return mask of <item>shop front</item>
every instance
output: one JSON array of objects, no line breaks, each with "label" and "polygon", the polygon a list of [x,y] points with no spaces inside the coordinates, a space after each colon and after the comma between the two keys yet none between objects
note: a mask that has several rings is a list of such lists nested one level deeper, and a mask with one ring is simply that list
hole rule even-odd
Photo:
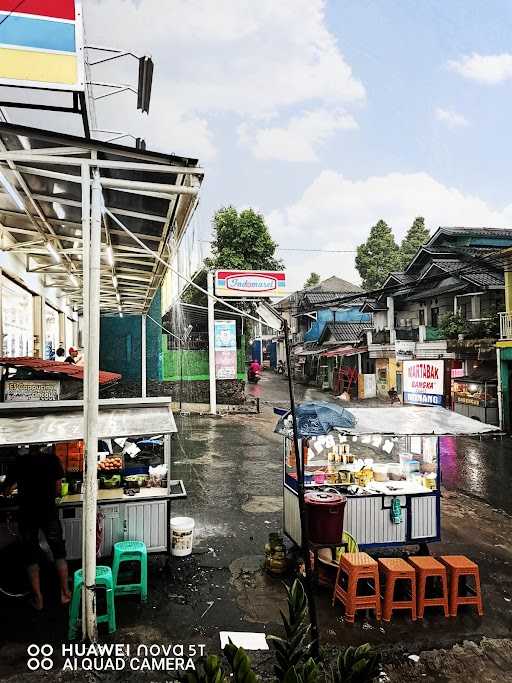
[{"label": "shop front", "polygon": [[463,376],[452,379],[453,410],[458,413],[479,421],[499,426],[497,379],[490,377],[478,376]]},{"label": "shop front", "polygon": [[[171,435],[177,431],[173,415],[168,404],[163,403],[140,406],[129,405],[125,402],[101,406],[99,418],[98,477],[97,551],[99,557],[111,556],[114,543],[123,540],[137,540],[145,542],[148,552],[170,552],[170,499],[187,497],[182,481],[171,480]],[[30,446],[37,445],[42,449],[51,449],[61,461],[65,475],[58,504],[60,517],[69,561],[82,558],[82,526],[84,466],[83,441],[83,416],[81,412],[47,410],[43,415],[19,416],[19,411],[8,411],[7,416],[0,418],[0,473],[5,476],[15,459],[22,458],[25,450]],[[0,501],[0,548],[10,545],[17,538],[17,493]]]},{"label": "shop front", "polygon": [[[446,435],[494,433],[496,427],[471,420],[442,408],[411,406],[400,408],[360,408],[351,406],[349,411],[357,421],[352,429],[337,428],[326,435],[299,439],[299,450],[305,490],[335,490],[346,498],[343,527],[355,540],[360,547],[423,544],[441,540],[439,436]],[[301,531],[296,464],[291,435],[284,438],[283,487],[284,509],[284,532],[297,545],[301,546]]]}]

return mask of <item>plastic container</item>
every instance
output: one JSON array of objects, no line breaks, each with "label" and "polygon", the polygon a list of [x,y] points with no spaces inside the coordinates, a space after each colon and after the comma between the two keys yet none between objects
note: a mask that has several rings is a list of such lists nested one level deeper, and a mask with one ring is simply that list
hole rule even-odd
[{"label": "plastic container", "polygon": [[381,464],[375,463],[372,467],[374,475],[374,480],[379,482],[383,482],[388,481],[388,464]]},{"label": "plastic container", "polygon": [[402,464],[403,470],[405,474],[408,478],[415,474],[419,473],[420,469],[420,465],[419,461],[415,460],[408,460]]},{"label": "plastic container", "polygon": [[314,472],[314,480],[316,484],[320,484],[321,485],[325,483],[326,477],[326,473],[323,471],[316,471],[318,472]]},{"label": "plastic container", "polygon": [[403,474],[402,465],[393,463],[388,465],[387,471],[388,475],[388,478],[393,481],[397,481],[402,480],[404,476]]},{"label": "plastic container", "polygon": [[306,494],[304,498],[305,502],[309,541],[316,544],[322,544],[331,545],[341,543],[343,533],[344,511],[347,500],[344,496],[331,492],[315,491]]},{"label": "plastic container", "polygon": [[170,519],[171,533],[171,555],[181,557],[190,555],[192,553],[193,541],[193,535],[195,524],[194,519],[187,517],[174,517]]}]

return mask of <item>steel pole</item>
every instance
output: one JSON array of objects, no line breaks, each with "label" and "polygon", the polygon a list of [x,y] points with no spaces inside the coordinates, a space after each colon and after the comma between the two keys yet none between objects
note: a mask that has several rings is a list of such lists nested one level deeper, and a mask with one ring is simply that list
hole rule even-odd
[{"label": "steel pole", "polygon": [[310,554],[305,512],[304,491],[303,460],[299,451],[299,438],[295,407],[295,401],[292,377],[289,338],[289,329],[287,320],[283,318],[283,325],[288,381],[293,438],[297,475],[299,508],[301,532],[301,543],[305,566],[305,579],[304,583],[308,604],[309,616],[311,627],[312,653],[315,658],[319,657],[320,646],[318,625],[315,600],[313,588],[313,579],[310,561]]},{"label": "steel pole", "polygon": [[214,308],[215,302],[213,298],[213,273],[208,271],[207,278],[208,306],[208,333],[209,355],[209,380],[210,402],[210,413],[214,415],[217,414],[216,379],[215,356],[215,343]]},{"label": "steel pole", "polygon": [[142,398],[146,398],[147,394],[147,369],[146,346],[146,315],[142,313],[141,320],[141,374],[142,394]]},{"label": "steel pole", "polygon": [[84,637],[93,643],[97,638],[96,609],[96,529],[97,507],[97,472],[99,393],[100,282],[101,224],[101,188],[98,170],[93,173],[91,200],[91,224],[88,254],[88,276],[84,285],[84,308],[87,312],[87,327],[84,331],[85,365],[86,382],[84,389],[85,476],[85,484],[83,518],[83,525],[85,557],[83,561],[84,570],[85,604]]}]

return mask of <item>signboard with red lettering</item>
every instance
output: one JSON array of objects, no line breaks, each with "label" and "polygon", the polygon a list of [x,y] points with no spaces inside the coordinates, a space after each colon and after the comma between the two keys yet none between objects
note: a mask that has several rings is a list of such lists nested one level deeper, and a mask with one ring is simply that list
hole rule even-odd
[{"label": "signboard with red lettering", "polygon": [[239,270],[220,270],[215,272],[215,292],[217,296],[226,297],[236,297],[240,298],[253,297],[261,298],[278,297],[283,297],[287,295],[286,286],[286,273],[281,271]]},{"label": "signboard with red lettering", "polygon": [[444,385],[444,360],[403,360],[403,399],[404,403],[419,405],[443,405]]}]

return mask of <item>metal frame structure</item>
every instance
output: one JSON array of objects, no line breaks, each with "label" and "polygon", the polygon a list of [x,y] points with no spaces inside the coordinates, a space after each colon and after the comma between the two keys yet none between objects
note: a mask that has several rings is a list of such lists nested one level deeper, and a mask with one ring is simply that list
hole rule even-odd
[{"label": "metal frame structure", "polygon": [[[167,270],[168,242],[172,232],[178,238],[184,232],[195,207],[203,173],[196,160],[133,150],[125,147],[9,124],[0,125],[0,248],[25,257],[26,271],[42,273],[46,286],[60,288],[82,314],[86,372],[84,379],[85,484],[83,517],[84,535],[82,559],[84,571],[83,636],[94,642],[97,637],[95,591],[96,549],[99,339],[100,312],[125,312],[145,316]],[[116,218],[121,215],[130,228]]]},{"label": "metal frame structure", "polygon": [[[146,313],[166,271],[166,267],[158,258],[166,260],[170,257],[168,243],[171,233],[179,241],[195,208],[203,172],[197,165],[197,160],[136,150],[122,146],[8,124],[0,124],[0,248],[26,257],[26,271],[44,274],[45,286],[59,288],[67,295],[71,304],[82,311],[81,280],[83,276],[83,186],[90,168],[97,168],[103,204],[101,208],[101,278],[100,299],[102,312]],[[109,217],[121,216],[128,228],[142,243],[138,244]],[[2,181],[3,176],[14,193]]]}]

